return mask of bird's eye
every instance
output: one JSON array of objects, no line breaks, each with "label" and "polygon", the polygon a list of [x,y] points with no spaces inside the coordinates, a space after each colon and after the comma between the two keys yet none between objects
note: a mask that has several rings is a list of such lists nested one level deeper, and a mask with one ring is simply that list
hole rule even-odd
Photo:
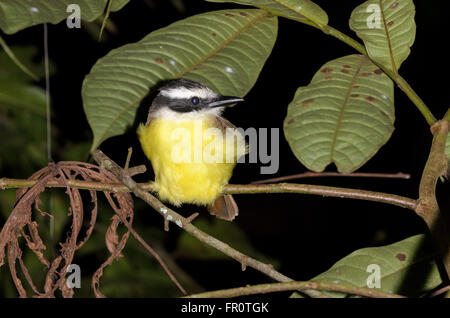
[{"label": "bird's eye", "polygon": [[192,104],[196,105],[199,104],[200,100],[199,98],[195,96],[194,98],[193,96],[191,100]]}]

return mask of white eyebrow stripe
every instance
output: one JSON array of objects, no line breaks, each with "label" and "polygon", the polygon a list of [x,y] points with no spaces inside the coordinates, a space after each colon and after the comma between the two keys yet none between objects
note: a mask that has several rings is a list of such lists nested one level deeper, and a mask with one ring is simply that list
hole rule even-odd
[{"label": "white eyebrow stripe", "polygon": [[180,87],[178,88],[174,88],[163,90],[161,91],[161,95],[171,98],[178,99],[189,99],[195,96],[202,98],[215,97],[216,94],[215,94],[211,91],[207,89],[200,89],[202,88],[194,89],[189,89],[184,87]]}]

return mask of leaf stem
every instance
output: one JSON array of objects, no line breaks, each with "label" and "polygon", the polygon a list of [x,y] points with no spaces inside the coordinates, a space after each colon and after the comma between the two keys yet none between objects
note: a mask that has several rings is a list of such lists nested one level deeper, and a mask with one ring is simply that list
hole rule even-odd
[{"label": "leaf stem", "polygon": [[100,43],[102,35],[105,27],[107,23],[107,21],[109,17],[113,0],[109,0],[108,3],[106,11],[101,27],[99,34],[98,40]]},{"label": "leaf stem", "polygon": [[443,120],[445,120],[450,121],[450,106],[449,108],[445,114],[443,118]]}]

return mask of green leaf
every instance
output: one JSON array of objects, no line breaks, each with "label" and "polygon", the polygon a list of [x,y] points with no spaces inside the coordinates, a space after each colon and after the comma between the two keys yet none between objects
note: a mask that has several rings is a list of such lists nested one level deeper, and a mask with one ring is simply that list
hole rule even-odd
[{"label": "green leaf", "polygon": [[366,57],[362,55],[350,55],[326,63],[315,75],[309,85],[298,89],[293,100],[289,105],[287,117],[284,122],[284,130],[287,141],[295,155],[308,169],[318,172],[323,171],[328,164],[335,162],[339,172],[346,173],[352,172],[368,161],[389,138],[393,132],[394,114],[394,100],[393,83],[385,74]]},{"label": "green leaf", "polygon": [[112,2],[111,7],[111,11],[113,12],[121,10],[130,0],[111,0]]},{"label": "green leaf", "polygon": [[357,7],[352,13],[350,20],[350,28],[363,40],[370,58],[374,61],[386,67],[395,73],[400,67],[402,63],[410,55],[410,48],[413,44],[415,39],[416,29],[414,18],[415,12],[415,8],[412,0],[369,0]]},{"label": "green leaf", "polygon": [[[268,257],[257,251],[249,242],[244,232],[234,223],[220,220],[216,220],[212,223],[207,222],[205,219],[198,219],[195,224],[201,230],[212,235],[216,238],[227,243],[234,248],[245,254],[255,258],[263,262],[272,264],[275,268],[279,266],[279,262],[276,260]],[[181,257],[202,260],[202,261],[213,260],[227,260],[230,258],[216,249],[201,242],[188,233],[183,232],[180,237],[177,247],[174,253],[177,257]]]},{"label": "green leaf", "polygon": [[218,2],[222,3],[227,2],[231,2],[241,4],[254,6],[266,10],[273,14],[305,23],[311,25],[328,25],[328,17],[325,11],[312,1],[308,0],[206,0],[210,2]]},{"label": "green leaf", "polygon": [[[103,13],[105,9],[108,0],[35,0],[31,1],[15,0],[2,0],[0,3],[0,29],[7,34],[11,34],[31,26],[43,23],[51,23],[55,24],[60,22],[72,14],[72,12],[67,12],[67,6],[71,4],[76,4],[80,6],[81,19],[88,21],[93,21]],[[113,0],[111,11],[116,11],[122,8],[130,0]]]},{"label": "green leaf", "polygon": [[[390,245],[378,247],[366,248],[358,250],[352,253],[340,260],[327,271],[313,278],[312,281],[323,282],[345,283],[360,287],[368,287],[367,283],[369,276],[375,273],[373,269],[367,268],[372,264],[378,265],[380,270],[380,290],[384,292],[400,294],[411,297],[417,297],[431,290],[441,284],[442,280],[435,259],[436,255],[429,251],[434,250],[429,246],[425,235],[416,235]],[[344,297],[346,294],[334,292],[328,292],[329,295],[335,297]]]},{"label": "green leaf", "polygon": [[151,33],[138,42],[126,45],[112,51],[98,61],[84,80],[82,90],[84,109],[94,135],[92,150],[98,147],[101,142],[110,137],[121,134],[133,123],[140,102],[155,85],[165,80],[183,77],[198,81],[225,95],[244,96],[254,84],[275,43],[277,32],[277,18],[268,16],[267,11],[256,10],[227,10],[204,13],[177,22]]}]

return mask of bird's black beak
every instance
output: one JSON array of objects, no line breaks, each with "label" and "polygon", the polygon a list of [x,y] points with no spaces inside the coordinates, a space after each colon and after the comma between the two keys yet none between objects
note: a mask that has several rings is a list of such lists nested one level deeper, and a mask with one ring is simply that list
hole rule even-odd
[{"label": "bird's black beak", "polygon": [[244,99],[238,97],[228,96],[222,96],[217,100],[208,104],[208,105],[210,108],[221,107],[233,104],[244,101]]}]

